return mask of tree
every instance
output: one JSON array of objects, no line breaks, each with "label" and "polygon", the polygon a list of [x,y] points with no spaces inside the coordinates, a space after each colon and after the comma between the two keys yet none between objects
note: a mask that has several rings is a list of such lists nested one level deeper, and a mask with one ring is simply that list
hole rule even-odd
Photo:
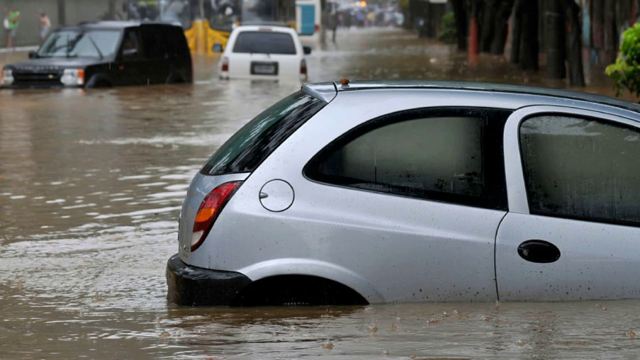
[{"label": "tree", "polygon": [[479,23],[480,33],[480,51],[485,52],[489,52],[490,50],[496,28],[500,26],[497,22],[496,16],[499,0],[485,0],[481,2],[479,9],[480,11],[480,19]]},{"label": "tree", "polygon": [[490,52],[494,54],[503,54],[504,52],[508,29],[508,21],[511,15],[515,0],[501,0],[496,8],[495,25],[493,32],[493,37],[490,48]]},{"label": "tree", "polygon": [[640,22],[631,27],[623,33],[623,39],[620,48],[620,52],[615,63],[608,66],[605,71],[608,76],[614,80],[616,88],[619,94],[625,88],[640,98]]},{"label": "tree", "polygon": [[468,20],[467,9],[466,11],[465,0],[450,0],[452,7],[454,15],[456,27],[457,43],[458,50],[463,51],[467,49]]},{"label": "tree", "polygon": [[[455,15],[459,50],[468,49],[469,59],[473,59],[478,51],[488,52],[499,55],[504,53],[509,19],[512,18],[512,28],[511,61],[524,70],[538,70],[539,64],[540,43],[544,44],[543,48],[547,62],[546,66],[547,74],[550,78],[563,79],[567,77],[567,69],[570,84],[574,86],[584,86],[584,74],[582,58],[582,25],[581,18],[582,10],[577,0],[450,0]],[[621,2],[628,2],[627,7],[631,9],[633,0],[591,0],[592,8],[599,12],[594,15],[594,28],[602,28],[600,34],[594,29],[594,43],[601,39],[602,47],[606,50],[615,40],[616,9],[622,9]],[[539,23],[543,23],[542,34],[539,30]]]},{"label": "tree", "polygon": [[565,18],[564,13],[564,0],[560,1],[556,0],[544,0],[544,40],[547,63],[547,76],[554,79],[562,79],[566,77],[565,66],[565,29],[564,22]]},{"label": "tree", "polygon": [[478,51],[500,54],[504,53],[505,43],[507,38],[508,22],[510,16],[513,8],[514,0],[449,0],[454,14],[456,26],[458,50],[466,50],[469,45],[475,48],[476,44],[468,44],[468,39],[477,39],[477,47]]},{"label": "tree", "polygon": [[539,49],[538,30],[538,1],[526,0],[516,0],[514,7],[514,27],[513,32],[511,62],[519,64],[521,69],[526,70],[537,70],[539,65],[538,60]]},{"label": "tree", "polygon": [[604,2],[604,27],[603,31],[604,49],[604,64],[608,64],[614,62],[616,58],[618,39],[618,35],[616,19],[616,6],[619,0],[613,1],[608,0]]},{"label": "tree", "polygon": [[567,32],[566,38],[567,42],[566,47],[567,61],[569,73],[569,83],[573,86],[585,86],[582,56],[581,22],[579,18],[580,14],[580,7],[576,4],[574,0],[565,0],[565,13]]}]

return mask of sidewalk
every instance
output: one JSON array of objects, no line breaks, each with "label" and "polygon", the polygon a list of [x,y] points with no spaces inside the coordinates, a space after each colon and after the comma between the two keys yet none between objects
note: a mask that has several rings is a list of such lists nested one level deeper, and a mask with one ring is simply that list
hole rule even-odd
[{"label": "sidewalk", "polygon": [[19,62],[28,59],[28,52],[37,50],[37,46],[32,46],[28,47],[19,47],[12,49],[0,48],[0,68],[2,68],[5,64]]},{"label": "sidewalk", "polygon": [[0,48],[0,54],[3,54],[17,52],[25,52],[34,51],[38,49],[38,48],[37,44],[33,46],[26,46],[11,48]]}]

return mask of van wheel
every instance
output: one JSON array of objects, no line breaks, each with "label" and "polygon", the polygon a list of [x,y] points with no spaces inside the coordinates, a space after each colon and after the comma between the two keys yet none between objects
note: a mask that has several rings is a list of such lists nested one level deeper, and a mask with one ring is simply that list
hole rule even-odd
[{"label": "van wheel", "polygon": [[111,87],[112,85],[110,81],[98,75],[95,75],[91,77],[91,78],[87,83],[86,87],[89,88],[104,88]]}]

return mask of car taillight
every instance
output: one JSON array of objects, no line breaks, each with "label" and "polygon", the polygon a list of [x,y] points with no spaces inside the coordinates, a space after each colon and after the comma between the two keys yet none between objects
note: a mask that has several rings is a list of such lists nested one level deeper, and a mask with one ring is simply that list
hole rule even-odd
[{"label": "car taillight", "polygon": [[228,57],[223,57],[222,62],[221,71],[224,72],[228,72],[229,70],[229,61]]},{"label": "car taillight", "polygon": [[225,206],[242,183],[242,181],[234,181],[225,183],[213,189],[203,200],[199,208],[194,221],[191,248],[192,252],[201,246],[211,230],[215,221]]},{"label": "car taillight", "polygon": [[306,60],[304,59],[302,59],[300,65],[300,74],[303,75],[307,75],[307,67]]}]

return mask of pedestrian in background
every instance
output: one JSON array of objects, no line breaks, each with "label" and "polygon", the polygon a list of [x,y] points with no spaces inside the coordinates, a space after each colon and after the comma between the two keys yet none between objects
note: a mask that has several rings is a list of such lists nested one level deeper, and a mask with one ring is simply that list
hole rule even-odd
[{"label": "pedestrian in background", "polygon": [[49,32],[51,28],[51,22],[48,16],[44,11],[40,15],[39,20],[40,32],[39,30],[40,42],[43,43],[49,33]]},{"label": "pedestrian in background", "polygon": [[15,45],[15,40],[19,23],[20,17],[20,12],[13,7],[8,13],[5,18],[3,22],[3,26],[5,30],[6,34],[6,48],[13,48]]},{"label": "pedestrian in background", "polygon": [[330,15],[329,20],[329,26],[332,31],[332,41],[335,45],[336,41],[336,36],[338,24],[338,15],[337,11],[334,10]]}]

